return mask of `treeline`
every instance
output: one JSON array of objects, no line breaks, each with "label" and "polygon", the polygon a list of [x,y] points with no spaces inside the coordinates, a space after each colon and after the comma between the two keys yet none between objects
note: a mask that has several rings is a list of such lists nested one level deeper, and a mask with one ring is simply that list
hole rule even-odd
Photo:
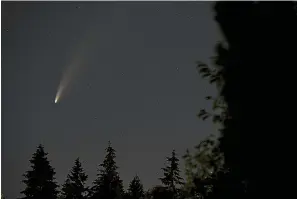
[{"label": "treeline", "polygon": [[74,161],[74,165],[67,176],[65,181],[60,187],[55,180],[55,169],[50,164],[43,146],[39,145],[30,162],[31,164],[31,169],[24,174],[24,179],[22,182],[26,185],[25,189],[20,193],[26,196],[22,199],[34,198],[53,199],[59,198],[62,199],[96,199],[100,198],[111,199],[129,199],[152,198],[181,198],[181,187],[184,183],[184,181],[180,175],[179,162],[175,150],[173,150],[171,156],[166,158],[167,166],[163,168],[163,177],[159,178],[163,185],[155,187],[149,191],[145,191],[141,182],[140,177],[136,175],[131,181],[127,190],[125,191],[123,187],[123,183],[118,172],[118,167],[116,163],[116,152],[109,141],[108,146],[105,150],[106,154],[102,163],[98,166],[96,179],[93,182],[91,187],[87,186],[86,183],[88,176],[85,172],[79,158]]}]

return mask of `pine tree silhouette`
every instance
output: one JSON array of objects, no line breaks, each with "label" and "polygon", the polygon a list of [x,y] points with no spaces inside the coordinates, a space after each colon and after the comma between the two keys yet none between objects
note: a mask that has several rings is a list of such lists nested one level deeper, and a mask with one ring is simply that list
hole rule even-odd
[{"label": "pine tree silhouette", "polygon": [[172,151],[172,156],[166,158],[167,160],[168,165],[164,168],[162,168],[162,169],[164,173],[164,177],[160,178],[161,182],[173,193],[173,197],[174,199],[177,195],[179,191],[178,187],[176,186],[184,184],[182,183],[183,179],[180,176],[179,164],[179,160],[176,156],[175,150]]},{"label": "pine tree silhouette", "polygon": [[57,188],[58,186],[54,180],[55,170],[51,167],[50,163],[47,158],[47,153],[44,152],[44,148],[41,144],[37,148],[37,150],[33,155],[32,159],[30,161],[32,170],[27,171],[23,176],[25,177],[25,180],[21,181],[26,185],[26,187],[21,193],[25,195],[26,196],[21,198],[24,199],[56,199],[58,193]]},{"label": "pine tree silhouette", "polygon": [[88,188],[85,186],[86,180],[87,182],[88,177],[85,173],[83,169],[80,161],[78,157],[75,161],[75,163],[70,172],[71,173],[67,175],[67,178],[65,182],[62,187],[62,198],[65,199],[85,199],[86,197],[86,193]]},{"label": "pine tree silhouette", "polygon": [[116,156],[115,152],[116,152],[112,147],[110,142],[109,141],[107,149],[106,147],[106,153],[107,153],[104,160],[102,164],[99,165],[101,169],[98,169],[97,179],[93,182],[93,186],[91,189],[90,195],[92,199],[100,198],[109,199],[115,199],[122,198],[122,197],[124,193],[122,181],[119,176],[119,174],[117,170],[118,168],[115,161]]},{"label": "pine tree silhouette", "polygon": [[136,175],[130,183],[129,186],[128,191],[128,195],[130,199],[139,199],[144,197],[144,193],[143,186],[138,176]]}]

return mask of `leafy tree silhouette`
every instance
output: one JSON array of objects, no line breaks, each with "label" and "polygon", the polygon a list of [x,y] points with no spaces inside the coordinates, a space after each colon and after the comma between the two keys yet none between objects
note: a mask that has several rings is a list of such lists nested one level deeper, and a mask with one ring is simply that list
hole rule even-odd
[{"label": "leafy tree silhouette", "polygon": [[129,198],[132,199],[139,199],[144,197],[144,193],[143,186],[138,176],[136,175],[130,183],[129,185],[128,192],[128,194],[127,192]]},{"label": "leafy tree silhouette", "polygon": [[[288,169],[289,165],[282,162],[276,162],[273,150],[277,147],[279,154],[288,154],[290,150],[287,137],[291,129],[293,122],[289,122],[290,117],[283,121],[281,117],[288,114],[288,110],[292,111],[292,105],[296,100],[287,98],[290,87],[294,81],[294,75],[288,72],[288,66],[297,66],[294,49],[297,44],[297,26],[296,3],[292,2],[217,2],[215,6],[216,19],[228,44],[227,46],[220,44],[216,47],[218,55],[216,62],[224,82],[220,94],[227,106],[227,116],[223,120],[223,126],[219,149],[224,153],[225,164],[229,171],[226,175],[222,175],[218,177],[220,184],[214,188],[212,198],[254,198],[274,191],[274,197],[283,197],[291,191],[286,184],[276,182],[284,182],[286,177],[280,173],[270,172]],[[281,136],[273,131],[283,132]],[[282,65],[285,70],[279,69]]]},{"label": "leafy tree silhouette", "polygon": [[[223,96],[219,95],[217,96],[206,96],[205,99],[209,101],[212,101],[213,104],[212,109],[212,113],[209,111],[204,110],[206,109],[201,109],[198,115],[197,115],[200,119],[205,120],[211,117],[213,118],[213,122],[215,123],[220,122],[218,123],[223,123],[223,122],[228,115],[228,111],[227,106],[224,100]],[[203,78],[208,80],[210,84],[215,84],[219,91],[219,93],[221,89],[224,84],[224,81],[221,68],[215,67],[217,68],[212,68],[204,63],[202,62],[197,62],[197,67],[198,71]]]},{"label": "leafy tree silhouette", "polygon": [[166,167],[162,169],[164,173],[164,177],[160,178],[161,182],[172,192],[173,196],[173,198],[176,198],[178,193],[179,193],[179,188],[176,186],[183,185],[183,180],[180,176],[179,164],[179,160],[176,156],[175,150],[173,150],[172,153],[171,157],[167,157],[166,159],[167,163],[168,163]]},{"label": "leafy tree silhouette", "polygon": [[84,199],[86,198],[86,194],[88,190],[89,189],[85,186],[86,180],[87,182],[88,177],[85,173],[83,169],[80,161],[78,157],[75,161],[75,163],[70,172],[71,173],[67,175],[67,178],[65,182],[62,187],[62,198],[67,199]]},{"label": "leafy tree silhouette", "polygon": [[21,198],[23,199],[56,199],[58,193],[57,188],[58,186],[55,181],[55,176],[54,178],[55,173],[54,169],[51,167],[50,163],[47,158],[47,154],[44,150],[44,148],[41,144],[37,148],[37,150],[33,155],[32,159],[30,161],[32,170],[27,171],[23,176],[25,177],[25,180],[21,181],[26,185],[26,187],[21,193],[25,195],[26,196]]},{"label": "leafy tree silhouette", "polygon": [[116,152],[112,147],[110,142],[109,141],[107,149],[106,147],[106,153],[107,153],[103,162],[103,163],[99,165],[101,169],[98,169],[97,179],[93,182],[93,186],[90,193],[90,198],[94,199],[97,198],[112,199],[121,198],[124,194],[122,180],[120,180],[119,174],[117,170],[118,168],[115,161],[116,156],[115,152]]},{"label": "leafy tree silhouette", "polygon": [[185,193],[193,198],[205,198],[209,197],[210,193],[213,192],[214,183],[217,183],[216,178],[219,173],[227,171],[224,167],[224,161],[222,153],[217,151],[218,145],[219,144],[215,136],[211,135],[204,140],[200,142],[200,144],[195,147],[195,153],[193,154],[188,150],[183,157],[185,161],[185,168],[187,180],[184,189],[185,189]]}]

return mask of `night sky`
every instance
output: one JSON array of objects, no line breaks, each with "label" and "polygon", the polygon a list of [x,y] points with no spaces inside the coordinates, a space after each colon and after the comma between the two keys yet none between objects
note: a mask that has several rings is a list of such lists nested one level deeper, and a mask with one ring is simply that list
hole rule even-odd
[{"label": "night sky", "polygon": [[[214,132],[215,128],[210,122],[200,121],[196,116],[200,108],[212,107],[204,98],[215,93],[215,88],[210,86],[207,81],[201,79],[195,68],[198,60],[208,62],[210,57],[215,55],[214,46],[220,37],[217,25],[214,20],[211,2],[172,3],[136,3],[94,2],[90,3],[34,2],[2,2],[2,8],[2,137],[2,192],[9,198],[17,197],[22,189],[22,174],[30,168],[29,160],[39,144],[43,144],[53,167],[56,169],[58,182],[62,184],[69,170],[73,166],[75,158],[80,157],[91,182],[95,179],[97,165],[101,163],[105,154],[104,150],[110,140],[117,153],[117,162],[125,187],[135,174],[139,175],[146,189],[159,184],[158,177],[160,177],[165,158],[175,148],[180,158],[185,152],[186,148],[192,147],[209,134]],[[58,104],[53,103],[65,67],[71,67],[76,64],[80,65],[75,77],[71,80],[63,97]]]}]

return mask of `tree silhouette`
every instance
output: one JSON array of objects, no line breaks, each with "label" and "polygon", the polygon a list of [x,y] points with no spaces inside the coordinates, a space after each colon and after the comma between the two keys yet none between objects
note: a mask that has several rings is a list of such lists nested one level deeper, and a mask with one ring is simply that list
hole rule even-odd
[{"label": "tree silhouette", "polygon": [[[279,154],[288,154],[288,137],[295,122],[283,121],[282,117],[288,114],[288,110],[292,111],[292,105],[296,101],[288,97],[288,90],[294,90],[294,76],[290,71],[289,66],[297,66],[294,49],[297,44],[297,26],[296,4],[292,2],[217,2],[215,6],[216,19],[228,45],[218,44],[216,63],[223,81],[223,85],[220,91],[220,95],[225,101],[227,108],[227,116],[223,120],[223,127],[219,145],[220,151],[224,153],[225,165],[230,171],[219,176],[213,193],[212,198],[254,198],[269,193],[272,189],[275,197],[283,197],[292,190],[286,187],[285,178],[282,174],[273,172],[288,169],[288,164],[276,162],[274,150],[276,146]],[[282,132],[282,136],[276,133],[274,131]]]},{"label": "tree silhouette", "polygon": [[21,181],[26,185],[26,187],[21,193],[25,195],[26,196],[21,198],[24,199],[41,199],[39,198],[48,199],[56,199],[58,193],[57,188],[58,186],[54,180],[55,170],[51,167],[50,163],[47,158],[47,153],[45,153],[44,148],[41,144],[37,148],[37,150],[33,155],[32,159],[30,161],[32,170],[27,171],[23,176],[25,177],[25,180]]},{"label": "tree silhouette", "polygon": [[82,199],[86,198],[87,187],[85,186],[86,180],[87,182],[88,177],[85,173],[80,162],[79,158],[78,157],[75,161],[75,163],[70,172],[71,173],[67,175],[67,178],[65,182],[62,187],[62,198],[67,199]]},{"label": "tree silhouette", "polygon": [[107,153],[104,160],[102,164],[99,165],[101,169],[98,169],[97,179],[93,182],[93,186],[90,193],[92,199],[98,198],[111,199],[120,198],[123,196],[124,192],[123,187],[122,180],[120,180],[119,173],[117,172],[118,166],[117,168],[115,160],[116,156],[115,151],[112,147],[110,142],[109,141],[107,149],[106,147],[106,153]]},{"label": "tree silhouette", "polygon": [[139,199],[144,197],[144,193],[143,186],[138,176],[136,175],[130,183],[129,185],[128,192],[128,197],[131,199]]},{"label": "tree silhouette", "polygon": [[160,178],[161,181],[173,194],[174,199],[177,195],[179,191],[178,186],[183,184],[183,180],[180,176],[179,164],[179,160],[176,156],[175,150],[172,151],[172,156],[166,158],[167,163],[168,163],[166,167],[162,169],[164,173],[164,177]]},{"label": "tree silhouette", "polygon": [[192,155],[188,149],[183,157],[185,161],[185,167],[187,180],[185,186],[186,195],[187,194],[191,195],[195,198],[206,198],[213,189],[213,184],[215,180],[218,173],[225,170],[224,165],[224,161],[222,154],[217,151],[218,147],[218,142],[215,136],[211,135],[202,141],[195,147],[195,151]]},{"label": "tree silhouette", "polygon": [[[198,115],[197,115],[200,119],[205,120],[211,117],[213,118],[213,122],[215,123],[219,122],[221,125],[224,121],[226,117],[227,119],[228,115],[228,109],[227,105],[224,100],[224,97],[220,95],[216,96],[206,96],[205,99],[209,101],[212,101],[213,105],[212,108],[212,112],[201,109]],[[197,62],[197,67],[198,71],[202,77],[203,78],[208,80],[210,84],[215,84],[219,92],[218,91],[219,95],[224,83],[224,81],[221,67],[217,66],[215,67],[211,67],[202,62]],[[221,44],[220,42],[216,48],[220,48]]]},{"label": "tree silhouette", "polygon": [[[202,141],[195,147],[196,151],[192,155],[188,149],[186,153],[183,157],[185,161],[185,168],[187,180],[184,189],[185,187],[186,194],[190,194],[195,198],[210,198],[210,196],[214,196],[214,188],[220,183],[225,183],[221,181],[222,177],[218,178],[217,176],[222,176],[226,174],[227,168],[224,164],[224,158],[223,154],[220,149],[220,145],[216,136],[211,135]],[[229,117],[228,113],[228,109],[227,105],[224,100],[224,97],[220,95],[221,90],[224,85],[223,71],[221,67],[217,65],[215,67],[211,67],[202,62],[197,62],[197,68],[199,73],[204,79],[208,80],[210,84],[215,84],[219,92],[217,96],[206,96],[205,99],[213,102],[212,111],[207,111],[202,108],[197,116],[201,119],[204,120],[211,118],[214,123],[219,123],[222,127],[218,130],[221,131],[225,120]],[[222,44],[220,42],[217,46],[217,50],[222,48]],[[213,57],[214,64],[216,65],[217,57]]]}]

